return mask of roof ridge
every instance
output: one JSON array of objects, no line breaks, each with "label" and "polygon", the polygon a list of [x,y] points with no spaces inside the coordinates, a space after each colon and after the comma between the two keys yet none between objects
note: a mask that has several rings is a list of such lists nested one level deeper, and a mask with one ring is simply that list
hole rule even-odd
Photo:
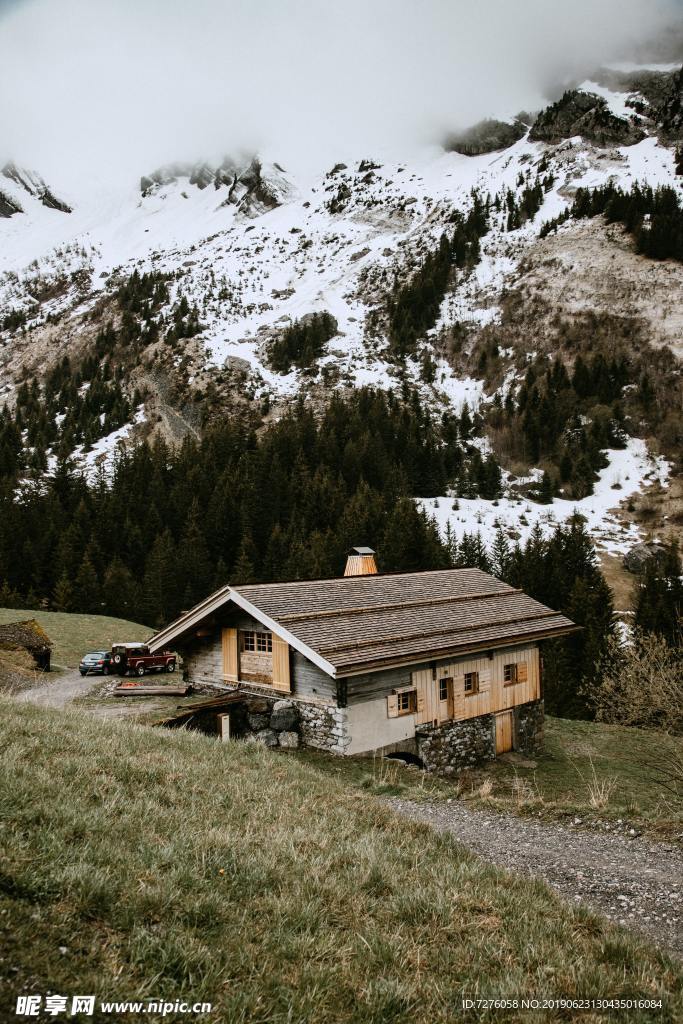
[{"label": "roof ridge", "polygon": [[395,577],[415,577],[448,573],[476,573],[496,579],[491,573],[487,573],[475,566],[465,567],[404,571],[381,572],[359,576],[343,576],[321,577],[313,579],[301,579],[242,584],[238,583],[230,585],[231,589],[241,591],[247,588],[272,588],[280,586],[300,586],[321,583],[341,583],[356,584],[360,581],[365,580],[375,581]]},{"label": "roof ridge", "polygon": [[337,617],[391,610],[401,608],[412,608],[482,599],[490,597],[498,597],[521,593],[520,588],[513,588],[505,585],[507,589],[462,595],[455,595],[437,598],[425,598],[374,605],[366,605],[349,608],[339,608],[307,613],[299,612],[275,617],[278,622],[289,623],[300,621],[307,621],[330,617]]}]

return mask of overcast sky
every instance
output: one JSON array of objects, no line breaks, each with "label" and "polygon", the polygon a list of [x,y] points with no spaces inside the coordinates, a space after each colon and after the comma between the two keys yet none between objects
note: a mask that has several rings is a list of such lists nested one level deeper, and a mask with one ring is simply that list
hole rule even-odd
[{"label": "overcast sky", "polygon": [[191,0],[0,0],[0,159],[10,156],[59,179],[103,168],[119,177],[136,177],[164,161],[214,155],[246,148],[264,148],[287,164],[318,164],[350,154],[416,146],[489,115],[534,107],[571,75],[582,74],[600,62],[622,58],[681,17],[680,0]]}]

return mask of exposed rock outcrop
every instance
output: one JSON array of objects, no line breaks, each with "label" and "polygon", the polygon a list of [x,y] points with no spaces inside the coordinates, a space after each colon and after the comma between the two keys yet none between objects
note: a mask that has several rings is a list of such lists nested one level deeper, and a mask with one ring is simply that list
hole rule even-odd
[{"label": "exposed rock outcrop", "polygon": [[645,133],[634,119],[628,120],[614,115],[603,98],[594,94],[571,89],[563,94],[562,98],[540,113],[531,129],[530,140],[555,144],[577,135],[599,147],[604,148],[620,145],[632,145],[645,138]]},{"label": "exposed rock outcrop", "polygon": [[190,185],[202,191],[213,184],[216,191],[227,189],[227,195],[221,201],[220,206],[236,206],[244,215],[252,217],[280,206],[290,191],[290,186],[281,167],[276,163],[264,166],[257,157],[239,163],[228,156],[217,168],[206,162],[192,163],[179,162],[166,165],[141,178],[140,186],[143,196],[151,195],[162,187],[186,178]]},{"label": "exposed rock outcrop", "polygon": [[519,118],[512,122],[505,122],[492,119],[486,119],[460,133],[449,136],[445,144],[446,150],[453,151],[470,156],[475,156],[505,149],[512,145],[524,136],[527,127]]},{"label": "exposed rock outcrop", "polygon": [[[4,177],[17,185],[30,195],[38,199],[45,207],[67,213],[72,213],[71,207],[57,197],[38,174],[24,168],[20,168],[15,164],[10,162],[3,167],[1,172]],[[21,206],[10,200],[16,208],[13,212],[23,212]],[[9,215],[0,212],[0,217]],[[0,208],[3,203],[0,199]],[[9,197],[3,196],[4,200]]]},{"label": "exposed rock outcrop", "polygon": [[18,203],[5,193],[0,190],[0,218],[9,218],[18,213],[22,213],[23,209],[19,203]]},{"label": "exposed rock outcrop", "polygon": [[671,84],[667,95],[658,111],[658,116],[663,130],[668,137],[676,141],[683,141],[683,66],[678,72],[671,76]]},{"label": "exposed rock outcrop", "polygon": [[667,554],[666,550],[662,545],[655,543],[639,543],[630,548],[623,557],[623,564],[625,569],[634,574],[638,574],[644,571],[647,566],[653,563],[658,563],[665,560]]}]

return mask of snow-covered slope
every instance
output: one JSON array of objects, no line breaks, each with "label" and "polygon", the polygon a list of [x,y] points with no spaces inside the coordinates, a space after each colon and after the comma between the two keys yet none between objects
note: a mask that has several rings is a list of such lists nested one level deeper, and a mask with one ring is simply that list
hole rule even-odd
[{"label": "snow-covered slope", "polygon": [[[385,331],[377,313],[396,279],[404,279],[453,223],[453,214],[471,208],[473,191],[492,196],[519,195],[540,176],[551,181],[537,215],[517,230],[507,230],[505,210],[492,211],[491,229],[482,240],[481,261],[470,275],[461,275],[443,303],[435,334],[456,324],[496,324],[505,290],[538,237],[542,224],[563,212],[577,187],[594,187],[613,179],[627,188],[636,181],[680,187],[672,145],[663,143],[648,113],[633,113],[638,95],[624,78],[623,92],[607,87],[598,74],[580,86],[582,93],[597,95],[616,119],[632,118],[643,138],[636,144],[599,148],[577,136],[552,144],[530,141],[529,132],[507,149],[472,157],[436,148],[407,155],[402,162],[357,154],[335,167],[294,175],[272,160],[227,160],[219,166],[179,164],[143,175],[141,183],[118,189],[92,187],[80,195],[69,187],[49,187],[36,175],[17,171],[0,178],[0,191],[21,209],[0,219],[0,321],[14,310],[26,312],[28,337],[0,331],[0,390],[10,402],[23,368],[36,356],[29,340],[45,321],[61,318],[65,328],[58,337],[38,335],[42,362],[62,354],[65,343],[73,344],[96,301],[106,296],[113,280],[134,271],[153,270],[171,275],[169,309],[181,294],[198,307],[203,331],[193,342],[188,382],[215,374],[227,365],[241,368],[255,397],[289,397],[310,384],[298,371],[278,375],[268,365],[266,343],[291,321],[316,311],[329,311],[339,326],[320,365],[334,384],[398,386],[397,368],[387,357]],[[422,382],[419,359],[408,362],[406,371],[434,407],[488,402],[482,382],[459,375],[437,351],[435,380]],[[472,515],[448,517],[455,528],[472,527]],[[621,66],[612,70],[621,74],[648,69]]]}]

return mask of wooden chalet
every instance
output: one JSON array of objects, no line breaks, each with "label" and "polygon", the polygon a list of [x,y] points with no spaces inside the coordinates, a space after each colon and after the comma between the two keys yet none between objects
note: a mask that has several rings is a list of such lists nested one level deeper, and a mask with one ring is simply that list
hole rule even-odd
[{"label": "wooden chalet", "polygon": [[533,752],[541,743],[543,719],[540,642],[575,631],[572,621],[477,568],[377,575],[371,549],[354,549],[348,564],[343,578],[223,587],[153,637],[148,646],[153,650],[175,646],[183,657],[187,681],[198,687],[239,689],[251,695],[292,702],[297,709],[301,743],[345,754],[404,752],[439,770],[454,769],[514,748]]}]

